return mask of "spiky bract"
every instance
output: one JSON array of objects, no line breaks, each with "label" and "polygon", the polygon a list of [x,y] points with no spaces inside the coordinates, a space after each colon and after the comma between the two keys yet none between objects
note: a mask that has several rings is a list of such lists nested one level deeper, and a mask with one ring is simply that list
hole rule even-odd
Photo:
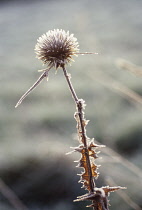
[{"label": "spiky bract", "polygon": [[72,60],[72,55],[77,55],[75,54],[79,52],[78,46],[79,47],[77,40],[74,36],[73,34],[69,35],[69,31],[65,32],[64,30],[55,29],[47,32],[47,33],[42,35],[37,41],[38,41],[35,47],[35,51],[37,55],[36,57],[39,59],[50,68],[55,67],[56,69],[59,67],[63,67],[63,65],[67,64]]}]

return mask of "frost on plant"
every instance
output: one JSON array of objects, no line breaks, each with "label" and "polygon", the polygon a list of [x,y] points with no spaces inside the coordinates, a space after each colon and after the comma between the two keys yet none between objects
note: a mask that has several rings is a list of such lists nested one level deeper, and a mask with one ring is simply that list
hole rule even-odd
[{"label": "frost on plant", "polygon": [[84,114],[85,106],[85,101],[78,98],[76,93],[71,82],[71,76],[66,69],[66,65],[73,60],[72,56],[79,54],[97,54],[95,53],[79,53],[79,46],[77,40],[72,33],[70,36],[70,34],[61,29],[55,29],[49,31],[41,36],[37,41],[37,43],[35,47],[36,57],[42,61],[46,66],[46,68],[42,70],[43,72],[36,82],[31,86],[28,90],[20,99],[16,105],[16,107],[21,104],[23,100],[43,79],[48,77],[48,74],[51,68],[57,69],[60,67],[63,71],[66,80],[74,101],[76,105],[76,111],[74,115],[77,122],[77,130],[79,145],[78,147],[73,148],[73,152],[79,152],[81,156],[77,166],[83,168],[83,170],[80,175],[80,179],[79,182],[81,182],[83,188],[89,192],[79,197],[73,201],[82,201],[89,200],[93,202],[86,207],[91,207],[95,210],[109,210],[108,200],[109,192],[115,191],[119,189],[125,189],[121,187],[113,187],[105,186],[98,189],[95,183],[95,178],[98,178],[99,174],[97,170],[99,166],[95,162],[98,156],[99,150],[104,145],[97,145],[94,140],[87,137],[86,130],[86,126],[88,122],[85,118]]}]

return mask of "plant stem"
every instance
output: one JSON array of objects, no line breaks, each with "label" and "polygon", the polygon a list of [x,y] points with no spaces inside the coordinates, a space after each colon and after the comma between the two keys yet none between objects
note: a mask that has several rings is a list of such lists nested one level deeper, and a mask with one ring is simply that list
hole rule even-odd
[{"label": "plant stem", "polygon": [[84,145],[86,160],[88,168],[89,179],[90,187],[90,192],[93,193],[94,191],[94,179],[92,175],[91,164],[88,151],[87,140],[86,131],[83,124],[83,109],[82,104],[79,100],[79,103],[77,105],[78,111],[80,122],[81,127],[82,139]]},{"label": "plant stem", "polygon": [[81,130],[82,136],[82,141],[84,145],[85,153],[87,164],[89,177],[90,193],[93,193],[94,191],[94,179],[92,175],[91,165],[91,161],[90,160],[88,151],[86,131],[84,127],[83,120],[84,119],[83,114],[83,100],[78,99],[78,98],[72,84],[70,78],[71,80],[70,76],[64,66],[62,68],[70,90],[72,94],[72,96],[76,104],[79,118]]},{"label": "plant stem", "polygon": [[17,196],[14,192],[15,191],[13,191],[6,185],[2,179],[0,179],[0,192],[4,195],[14,208],[16,210],[28,210],[28,209]]},{"label": "plant stem", "polygon": [[70,90],[72,94],[72,96],[76,104],[77,104],[79,100],[74,89],[70,79],[71,79],[70,73],[69,75],[68,73],[64,66],[62,67],[64,74],[64,75],[66,79]]},{"label": "plant stem", "polygon": [[16,109],[18,107],[27,96],[28,94],[29,96],[30,92],[34,90],[44,78],[48,76],[48,73],[49,69],[47,69],[47,70],[43,72],[36,82],[26,91],[26,94],[25,92],[23,96],[22,94],[22,96],[17,103],[15,107]]}]

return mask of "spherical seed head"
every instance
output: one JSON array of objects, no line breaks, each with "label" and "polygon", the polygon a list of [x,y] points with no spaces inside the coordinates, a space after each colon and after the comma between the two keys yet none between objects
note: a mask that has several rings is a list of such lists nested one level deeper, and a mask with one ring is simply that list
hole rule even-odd
[{"label": "spherical seed head", "polygon": [[48,65],[49,68],[54,67],[57,69],[58,67],[62,67],[66,64],[73,60],[72,57],[72,55],[77,55],[75,54],[79,52],[78,46],[79,47],[77,40],[74,36],[73,34],[69,35],[69,31],[65,32],[64,30],[63,30],[56,29],[48,31],[45,35],[44,33],[37,41],[37,43],[35,47],[35,51],[37,55],[36,57],[41,60],[42,60],[43,63]]}]

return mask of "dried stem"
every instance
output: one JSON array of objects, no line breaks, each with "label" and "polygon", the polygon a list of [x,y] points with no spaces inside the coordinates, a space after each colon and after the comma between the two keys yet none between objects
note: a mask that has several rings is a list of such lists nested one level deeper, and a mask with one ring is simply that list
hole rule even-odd
[{"label": "dried stem", "polygon": [[62,68],[66,79],[70,90],[72,94],[72,96],[77,106],[78,104],[78,102],[79,100],[77,96],[75,91],[71,82],[71,76],[72,75],[68,74],[67,69],[66,71],[64,64]]},{"label": "dried stem", "polygon": [[92,175],[91,165],[89,156],[87,144],[87,140],[86,131],[83,124],[83,114],[82,105],[80,101],[77,105],[78,109],[78,111],[80,122],[82,133],[82,138],[84,145],[85,152],[86,156],[87,163],[89,175],[89,181],[90,185],[91,193],[94,192],[94,179]]},{"label": "dried stem", "polygon": [[109,192],[113,192],[118,190],[121,189],[125,189],[125,188],[118,186],[114,187],[104,186],[106,187],[97,188],[95,185],[94,178],[97,178],[99,174],[98,175],[97,170],[98,166],[97,166],[94,161],[97,157],[97,153],[95,150],[100,147],[104,147],[104,145],[98,145],[94,143],[94,139],[90,140],[87,136],[86,133],[86,129],[87,121],[84,117],[84,114],[83,109],[85,108],[85,104],[83,99],[78,99],[78,98],[71,82],[71,76],[67,71],[64,65],[62,65],[62,68],[70,90],[76,105],[77,112],[75,112],[75,118],[77,122],[78,139],[81,144],[77,147],[74,148],[74,151],[77,151],[81,153],[81,159],[77,162],[79,162],[78,167],[84,168],[84,172],[80,174],[80,181],[83,185],[83,189],[84,188],[89,191],[88,192],[87,194],[80,196],[78,196],[76,200],[73,201],[80,201],[91,200],[92,204],[86,207],[91,207],[95,210],[109,210],[109,205],[108,200]]},{"label": "dried stem", "polygon": [[[62,68],[70,90],[72,94],[72,96],[76,104],[77,109],[80,123],[81,131],[82,135],[82,139],[84,146],[85,153],[86,159],[88,170],[89,177],[90,193],[93,193],[94,191],[94,179],[92,175],[91,164],[88,151],[87,140],[86,131],[83,124],[84,123],[83,120],[83,106],[82,101],[83,101],[82,99],[78,99],[78,98],[71,82],[71,77],[68,73],[64,66]],[[93,208],[94,210],[96,209],[94,208]]]},{"label": "dried stem", "polygon": [[47,70],[45,70],[37,80],[24,94],[23,96],[22,94],[22,96],[17,103],[15,107],[16,109],[18,107],[27,96],[28,94],[29,96],[30,92],[34,90],[44,78],[48,76],[48,73],[49,69]]},{"label": "dried stem", "polygon": [[132,73],[137,76],[138,76],[142,77],[142,66],[138,66],[124,59],[120,58],[116,60],[116,64],[119,68],[130,71]]},{"label": "dried stem", "polygon": [[28,210],[28,209],[17,196],[3,181],[4,180],[0,179],[0,191],[7,199],[15,209],[16,210]]},{"label": "dried stem", "polygon": [[87,72],[86,76],[92,79],[93,80],[95,80],[102,84],[102,85],[123,96],[127,99],[129,99],[130,102],[134,102],[138,104],[141,104],[142,106],[142,96],[129,88],[124,85],[120,82],[119,82],[112,78],[108,75],[103,72],[102,74],[100,71],[96,71],[95,73],[95,77],[92,73],[93,72]]}]

